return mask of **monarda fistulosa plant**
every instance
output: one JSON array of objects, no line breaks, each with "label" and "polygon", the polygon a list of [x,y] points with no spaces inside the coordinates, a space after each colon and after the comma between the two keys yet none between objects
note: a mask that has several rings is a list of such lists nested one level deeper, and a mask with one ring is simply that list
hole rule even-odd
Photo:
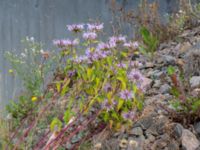
[{"label": "monarda fistulosa plant", "polygon": [[[54,91],[61,99],[65,99],[65,103],[61,103],[65,108],[65,112],[61,114],[54,114],[55,117],[50,124],[50,129],[39,141],[35,143],[34,149],[46,149],[62,147],[66,148],[70,143],[71,140],[78,135],[80,135],[79,143],[88,138],[83,138],[93,136],[92,133],[97,133],[92,130],[97,128],[101,129],[108,127],[111,129],[117,130],[125,125],[129,126],[136,120],[143,106],[143,100],[145,88],[145,78],[139,71],[138,66],[142,64],[138,62],[133,62],[127,58],[129,51],[136,51],[139,45],[138,42],[126,41],[126,37],[121,35],[110,37],[105,43],[97,38],[102,31],[104,25],[99,23],[92,24],[76,24],[67,26],[68,30],[73,32],[77,37],[74,39],[64,39],[54,40],[53,43],[59,48],[60,56],[59,74],[52,84]],[[85,48],[85,53],[81,55],[78,55],[77,51],[81,52]],[[95,130],[100,132],[102,130]],[[83,37],[78,39],[79,36]]]}]

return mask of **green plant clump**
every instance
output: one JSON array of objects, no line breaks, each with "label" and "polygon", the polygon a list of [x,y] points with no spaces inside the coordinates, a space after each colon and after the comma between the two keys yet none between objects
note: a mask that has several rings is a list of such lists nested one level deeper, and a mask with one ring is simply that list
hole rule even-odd
[{"label": "green plant clump", "polygon": [[[138,62],[132,62],[127,59],[129,51],[137,50],[140,43],[131,41],[127,42],[126,37],[121,35],[110,37],[108,41],[104,42],[98,39],[99,34],[102,32],[103,24],[95,23],[93,24],[87,24],[87,28],[85,31],[85,25],[81,24],[77,25],[69,25],[67,30],[74,32],[77,37],[81,35],[82,39],[75,38],[74,40],[66,39],[54,40],[53,42],[59,49],[59,63],[54,74],[54,79],[50,85],[48,86],[46,94],[53,93],[48,96],[41,94],[45,91],[40,89],[48,73],[49,63],[44,62],[51,62],[53,58],[42,55],[42,62],[36,63],[35,61],[37,54],[41,56],[41,52],[36,50],[40,48],[35,47],[33,43],[34,48],[29,55],[31,58],[30,60],[35,63],[25,63],[23,59],[19,58],[13,54],[8,54],[8,57],[13,66],[14,70],[22,77],[25,86],[30,94],[30,99],[23,100],[23,105],[30,102],[33,103],[36,119],[30,119],[34,122],[28,125],[27,139],[37,133],[38,132],[31,132],[32,130],[40,127],[42,118],[46,116],[50,112],[56,112],[50,116],[53,118],[51,122],[47,121],[46,127],[50,126],[50,130],[54,136],[61,139],[57,142],[51,139],[43,148],[55,147],[70,139],[63,138],[65,134],[69,134],[67,137],[72,137],[76,135],[80,138],[90,133],[83,131],[83,130],[91,121],[95,121],[99,124],[104,123],[112,129],[117,130],[125,125],[129,126],[137,119],[143,107],[143,102],[145,86],[145,78],[140,72],[138,68]],[[19,108],[24,106],[19,103],[12,105],[9,111],[14,116],[20,112],[27,115],[30,113],[25,110]],[[83,121],[73,130],[75,131],[70,134],[70,132],[65,133],[70,125],[82,118],[84,118],[88,121]],[[40,145],[35,141],[30,142],[29,148]],[[24,139],[23,140],[19,140],[15,147],[20,147],[22,144]],[[77,51],[83,51],[85,48],[85,54],[81,55],[78,55]],[[64,111],[52,111],[55,109],[66,110]],[[29,72],[24,75],[25,71]],[[37,99],[43,99],[40,101]]]},{"label": "green plant clump", "polygon": [[171,93],[174,97],[174,98],[171,102],[171,103],[173,107],[176,111],[178,115],[182,114],[183,116],[187,118],[187,122],[190,123],[191,121],[193,122],[200,117],[199,115],[200,107],[200,99],[198,95],[194,95],[189,91],[193,91],[187,86],[186,82],[181,82],[184,81],[182,76],[177,75],[176,69],[174,67],[170,66],[169,66],[167,71],[172,81],[173,85],[171,89]]}]

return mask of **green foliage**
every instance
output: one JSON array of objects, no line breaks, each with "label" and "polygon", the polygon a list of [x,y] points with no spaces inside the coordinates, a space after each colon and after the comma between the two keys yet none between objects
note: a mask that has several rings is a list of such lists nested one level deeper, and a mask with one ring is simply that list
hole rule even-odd
[{"label": "green foliage", "polygon": [[25,47],[21,52],[20,54],[8,52],[5,55],[10,64],[12,68],[8,71],[20,78],[24,86],[24,90],[17,99],[10,102],[6,108],[8,113],[12,115],[13,119],[15,120],[13,124],[14,126],[15,127],[20,124],[21,119],[25,118],[28,114],[30,111],[32,115],[33,115],[36,109],[37,111],[37,105],[34,103],[43,96],[44,89],[45,84],[45,78],[47,78],[51,73],[55,67],[57,63],[57,57],[56,55],[52,55],[51,59],[49,59],[50,55],[46,52],[46,57],[43,53],[42,46],[31,38],[27,38],[21,42],[25,45]]},{"label": "green foliage", "polygon": [[14,120],[13,125],[15,127],[20,124],[21,119],[22,119],[27,116],[31,109],[32,111],[33,109],[36,105],[31,101],[27,98],[30,98],[26,96],[20,96],[18,102],[11,101],[9,105],[6,106],[6,109],[8,113],[12,116]]},{"label": "green foliage", "polygon": [[[25,78],[24,82],[28,91],[27,97],[23,97],[23,99],[17,103],[8,106],[8,111],[12,113],[13,116],[20,119],[26,116],[31,109],[31,115],[40,116],[37,119],[33,130],[39,129],[50,126],[51,132],[62,132],[62,127],[66,127],[72,120],[76,119],[80,116],[84,119],[83,123],[87,123],[87,120],[93,119],[92,121],[96,120],[97,125],[99,123],[106,124],[111,128],[117,130],[123,125],[128,126],[133,123],[143,107],[143,88],[138,85],[142,85],[143,80],[139,80],[135,81],[133,75],[130,77],[130,71],[139,72],[139,78],[143,79],[143,77],[140,73],[137,67],[132,70],[130,70],[130,63],[127,59],[128,53],[128,48],[124,46],[125,42],[125,37],[119,36],[110,38],[107,42],[103,43],[108,45],[113,44],[112,48],[99,50],[98,48],[102,41],[94,40],[78,40],[84,42],[79,45],[61,45],[66,42],[58,41],[59,53],[59,65],[54,75],[54,79],[45,93],[45,95],[42,95],[43,91],[42,86],[44,78],[48,76],[48,71],[44,73],[39,66],[43,65],[45,69],[45,63],[36,63],[33,68],[27,68],[27,64],[22,63],[18,63],[12,61],[14,70],[23,78]],[[29,77],[24,77],[20,68],[26,68],[27,72],[36,72]],[[77,52],[82,50],[87,49],[84,56],[79,56]],[[36,136],[37,133],[30,132],[27,139]],[[78,132],[84,134],[79,136],[75,135],[73,136],[81,137],[90,131],[80,131]],[[22,61],[12,55],[13,60]],[[76,131],[79,127],[78,125],[72,128]],[[54,105],[50,105],[47,109],[46,107],[49,103]],[[31,88],[27,84],[33,85]],[[63,119],[58,119],[62,115]],[[52,96],[51,100],[47,99]],[[30,107],[26,107],[26,105],[30,105]],[[37,94],[37,91],[42,94]],[[123,97],[123,92],[126,92]],[[20,110],[21,107],[25,108]],[[50,57],[49,59],[54,59]]]},{"label": "green foliage", "polygon": [[170,66],[167,70],[170,77],[171,77],[173,85],[171,89],[171,93],[174,97],[174,98],[171,102],[172,106],[179,112],[184,113],[188,115],[198,116],[198,113],[200,109],[200,98],[196,96],[192,96],[190,93],[185,91],[185,84],[183,84],[187,82],[181,80],[181,75],[180,73],[180,78],[176,73],[175,75],[176,69],[174,67]]},{"label": "green foliage", "polygon": [[50,126],[50,128],[52,132],[56,131],[60,131],[62,126],[62,122],[57,118],[54,118],[51,123]]},{"label": "green foliage", "polygon": [[43,85],[45,84],[45,78],[52,71],[53,67],[54,64],[54,67],[57,60],[57,56],[52,54],[51,60],[43,56],[43,52],[41,44],[40,44],[36,42],[32,39],[26,38],[26,39],[22,41],[25,47],[21,52],[20,54],[8,52],[4,54],[11,65],[13,67],[12,68],[16,74],[22,81],[26,90],[26,92],[28,92],[30,96],[41,96],[44,89]]},{"label": "green foliage", "polygon": [[140,49],[142,52],[143,53],[147,55],[150,55],[151,58],[156,51],[158,47],[159,42],[157,37],[152,34],[146,27],[141,27],[140,29],[140,33],[142,37],[144,45],[145,46],[141,46]]},{"label": "green foliage", "polygon": [[169,75],[173,75],[175,72],[175,68],[173,66],[169,66],[167,69],[168,76]]},{"label": "green foliage", "polygon": [[9,129],[10,123],[11,122],[7,121],[6,120],[3,116],[1,111],[0,118],[0,134],[1,132],[0,137],[0,150],[2,150],[6,148],[6,146],[8,146],[10,142],[9,139]]}]

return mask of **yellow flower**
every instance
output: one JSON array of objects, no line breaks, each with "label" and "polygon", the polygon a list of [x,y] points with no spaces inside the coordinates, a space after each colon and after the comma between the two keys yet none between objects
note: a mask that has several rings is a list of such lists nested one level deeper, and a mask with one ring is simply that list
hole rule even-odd
[{"label": "yellow flower", "polygon": [[9,73],[13,73],[13,70],[11,69],[8,70]]},{"label": "yellow flower", "polygon": [[34,102],[38,100],[39,99],[35,96],[33,96],[31,100],[33,101],[31,102]]}]

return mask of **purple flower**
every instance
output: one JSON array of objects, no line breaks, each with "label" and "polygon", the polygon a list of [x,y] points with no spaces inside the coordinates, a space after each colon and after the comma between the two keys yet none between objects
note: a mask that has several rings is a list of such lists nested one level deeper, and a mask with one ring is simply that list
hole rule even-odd
[{"label": "purple flower", "polygon": [[117,45],[116,40],[113,38],[112,37],[109,41],[109,47],[111,48],[115,48]]},{"label": "purple flower", "polygon": [[116,44],[123,43],[126,41],[126,37],[121,35],[117,36],[113,36],[109,38],[109,44],[111,48],[114,48],[118,45]]},{"label": "purple flower", "polygon": [[110,51],[104,51],[100,50],[90,51],[90,49],[86,49],[86,52],[85,53],[89,60],[90,59],[91,61],[95,61],[106,57],[110,54]]},{"label": "purple flower", "polygon": [[113,107],[117,105],[116,101],[113,100],[109,101],[107,100],[109,99],[106,99],[102,102],[101,107],[101,108],[106,110],[107,112],[115,108]]},{"label": "purple flower", "polygon": [[89,24],[88,22],[87,26],[88,30],[93,32],[96,31],[96,32],[100,31],[104,28],[104,24],[103,23],[99,24],[100,23]]},{"label": "purple flower", "polygon": [[78,63],[81,63],[88,60],[88,57],[86,56],[80,56],[76,58],[75,57],[74,62]]},{"label": "purple flower", "polygon": [[81,32],[84,28],[84,24],[74,24],[70,25],[67,25],[68,30],[70,31],[77,32]]},{"label": "purple flower", "polygon": [[133,82],[143,82],[144,77],[139,70],[134,69],[128,74],[128,78]]},{"label": "purple flower", "polygon": [[120,92],[120,98],[124,100],[129,100],[133,98],[133,93],[131,91],[127,90],[124,90]]},{"label": "purple flower", "polygon": [[68,74],[69,78],[73,77],[76,73],[76,71],[75,70],[72,70],[68,71]]},{"label": "purple flower", "polygon": [[144,84],[144,80],[145,78],[141,73],[139,70],[133,69],[128,75],[129,80],[136,84],[139,89],[144,90],[142,86]]},{"label": "purple flower", "polygon": [[90,51],[89,47],[88,49],[86,49],[85,53],[88,59],[92,60],[93,61],[98,59],[98,55],[93,51]]},{"label": "purple flower", "polygon": [[136,42],[130,42],[124,43],[124,46],[128,48],[135,49],[137,49],[139,46],[139,44],[136,40]]},{"label": "purple flower", "polygon": [[54,39],[53,44],[61,48],[65,47],[67,42],[65,39],[61,39],[63,40],[55,40]]},{"label": "purple flower", "polygon": [[118,42],[116,43],[121,42],[125,42],[126,41],[126,37],[121,35],[117,36],[113,36],[109,38],[109,41]]},{"label": "purple flower", "polygon": [[94,32],[87,32],[83,33],[83,38],[86,40],[95,40],[97,38],[97,34]]},{"label": "purple flower", "polygon": [[124,112],[122,113],[122,117],[126,120],[131,120],[135,119],[136,115],[135,112],[131,111],[129,112]]},{"label": "purple flower", "polygon": [[79,40],[77,39],[72,40],[66,39],[62,39],[60,40],[55,40],[53,41],[54,45],[55,45],[61,48],[66,47],[72,47],[79,44]]},{"label": "purple flower", "polygon": [[127,65],[124,63],[120,63],[116,65],[118,66],[116,67],[121,68],[127,68]]},{"label": "purple flower", "polygon": [[109,51],[96,50],[95,52],[99,55],[99,59],[104,58],[105,58],[112,53]]},{"label": "purple flower", "polygon": [[109,83],[107,83],[104,87],[105,92],[108,92],[112,90],[111,84]]},{"label": "purple flower", "polygon": [[97,47],[98,50],[109,50],[110,49],[110,45],[106,43],[101,42],[101,43],[98,44]]},{"label": "purple flower", "polygon": [[126,42],[126,37],[121,35],[120,34],[117,38],[117,42]]}]

